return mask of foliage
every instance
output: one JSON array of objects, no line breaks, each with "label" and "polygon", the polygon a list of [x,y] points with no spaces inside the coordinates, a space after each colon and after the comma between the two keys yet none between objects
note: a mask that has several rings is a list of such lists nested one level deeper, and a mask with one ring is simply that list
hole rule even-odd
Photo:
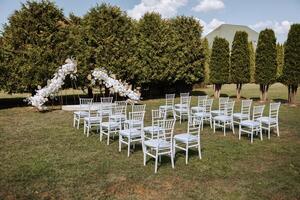
[{"label": "foliage", "polygon": [[230,75],[232,84],[233,83],[239,84],[248,83],[250,80],[250,55],[248,41],[248,35],[246,32],[242,31],[237,31],[235,34],[234,39],[232,45],[230,61],[231,61],[230,70]]},{"label": "foliage", "polygon": [[276,46],[277,58],[276,56],[277,70],[277,78],[280,78],[281,77],[284,64],[284,47],[283,45],[278,43]]},{"label": "foliage", "polygon": [[259,35],[258,43],[256,51],[256,56],[255,79],[256,83],[266,85],[272,84],[276,79],[277,68],[276,59],[276,40],[274,32],[272,29],[266,29],[262,31],[261,31]]},{"label": "foliage", "polygon": [[210,66],[210,79],[211,83],[216,84],[223,84],[228,83],[229,71],[230,60],[229,44],[227,40],[223,38],[216,37],[213,42],[212,49],[209,68]]},{"label": "foliage", "polygon": [[283,83],[287,85],[293,85],[298,86],[299,83],[300,85],[300,24],[293,24],[290,29],[286,43],[285,47],[284,58],[283,79]]},{"label": "foliage", "polygon": [[254,47],[252,42],[249,42],[249,48],[250,64],[250,82],[253,83],[255,82],[255,52]]},{"label": "foliage", "polygon": [[211,50],[209,46],[207,38],[204,38],[202,42],[203,49],[205,57],[204,74],[204,80],[205,84],[209,84],[210,82],[209,75],[210,77],[209,73],[210,73],[209,67]]},{"label": "foliage", "polygon": [[64,50],[64,43],[67,35],[65,31],[65,21],[63,13],[54,3],[46,0],[43,0],[38,2],[28,1],[24,4],[22,6],[20,10],[14,12],[8,19],[8,24],[5,24],[3,34],[3,47],[9,54],[9,59],[4,59],[4,64],[9,71],[9,78],[6,80],[4,89],[9,92],[15,92],[34,91],[38,85],[45,85],[47,81],[52,75],[56,69],[67,57]]}]

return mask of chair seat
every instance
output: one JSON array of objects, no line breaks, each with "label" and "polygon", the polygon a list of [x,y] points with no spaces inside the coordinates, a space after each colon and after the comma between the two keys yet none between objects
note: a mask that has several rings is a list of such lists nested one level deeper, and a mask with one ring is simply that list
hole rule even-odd
[{"label": "chair seat", "polygon": [[158,107],[160,108],[158,109],[167,110],[173,110],[173,106],[171,105],[163,105]]},{"label": "chair seat", "polygon": [[154,148],[158,147],[160,149],[171,148],[171,143],[165,140],[161,139],[151,139],[146,141],[145,140],[144,145],[149,147]]},{"label": "chair seat", "polygon": [[173,109],[177,112],[186,113],[188,113],[188,108],[186,107],[180,107],[182,108],[177,108]]},{"label": "chair seat", "polygon": [[194,142],[198,141],[198,136],[189,134],[187,133],[182,133],[184,134],[179,134],[174,136],[174,139],[177,141],[179,141],[183,143]]},{"label": "chair seat", "polygon": [[187,108],[189,106],[186,104],[175,104],[175,108],[178,108],[176,109],[181,108]]},{"label": "chair seat", "polygon": [[219,115],[213,118],[215,119],[213,120],[218,121],[224,122],[231,121],[232,120],[231,116],[221,115]]},{"label": "chair seat", "polygon": [[224,111],[222,110],[212,110],[211,113],[213,115],[223,115],[224,113]]},{"label": "chair seat", "polygon": [[205,108],[204,107],[196,106],[197,107],[193,107],[190,109],[194,112],[200,112],[205,110]]},{"label": "chair seat", "polygon": [[79,116],[82,117],[87,117],[89,114],[89,112],[85,111],[75,111],[74,114]]},{"label": "chair seat", "polygon": [[245,121],[241,121],[240,125],[243,126],[245,126],[251,128],[255,128],[260,126],[260,123],[258,121],[248,120],[243,120]]},{"label": "chair seat", "polygon": [[210,117],[210,113],[203,112],[200,112],[193,114],[197,117]]},{"label": "chair seat", "polygon": [[132,139],[133,138],[141,137],[141,130],[139,130],[135,128],[129,128],[131,129],[120,130],[120,135],[125,137],[129,137],[129,135]]},{"label": "chair seat", "polygon": [[112,116],[108,117],[114,121],[125,121],[126,119],[126,115],[124,114],[116,114],[114,115],[110,115]]},{"label": "chair seat", "polygon": [[102,129],[106,129],[107,131],[107,129],[114,130],[119,128],[120,126],[120,124],[116,122],[102,122],[101,125]]},{"label": "chair seat", "polygon": [[152,132],[162,132],[163,130],[164,129],[158,126],[146,126],[148,127],[144,127],[143,131],[144,129],[144,132],[154,133]]},{"label": "chair seat", "polygon": [[106,116],[110,115],[111,111],[112,110],[98,110],[97,113],[102,116]]},{"label": "chair seat", "polygon": [[259,121],[264,124],[276,124],[277,122],[277,120],[273,118],[267,117],[261,117],[257,119]]},{"label": "chair seat", "polygon": [[249,114],[238,113],[234,113],[233,116],[234,118],[243,119],[248,119],[249,118]]},{"label": "chair seat", "polygon": [[144,121],[138,120],[125,120],[124,123],[132,125],[141,125],[143,122]]},{"label": "chair seat", "polygon": [[84,117],[84,121],[97,122],[99,122],[100,124],[101,118],[100,117],[94,116],[92,117]]}]

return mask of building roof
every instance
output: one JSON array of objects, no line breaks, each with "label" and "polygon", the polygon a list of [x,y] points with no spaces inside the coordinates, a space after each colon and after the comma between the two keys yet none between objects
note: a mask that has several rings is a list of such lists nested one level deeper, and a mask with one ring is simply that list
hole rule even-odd
[{"label": "building roof", "polygon": [[213,41],[216,36],[224,38],[230,43],[230,49],[234,38],[234,36],[236,31],[244,31],[248,33],[248,39],[249,43],[251,40],[255,47],[256,47],[258,39],[258,33],[247,26],[241,25],[226,24],[222,24],[214,30],[207,34],[205,37],[208,41],[210,47],[212,47],[212,45]]}]

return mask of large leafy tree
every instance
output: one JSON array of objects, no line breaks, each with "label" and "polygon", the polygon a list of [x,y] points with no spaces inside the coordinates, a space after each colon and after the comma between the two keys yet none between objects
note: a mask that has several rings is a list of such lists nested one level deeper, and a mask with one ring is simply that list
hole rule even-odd
[{"label": "large leafy tree", "polygon": [[45,85],[48,79],[51,78],[57,67],[63,63],[67,56],[64,50],[64,41],[66,40],[65,23],[65,19],[62,10],[57,7],[54,3],[46,0],[36,2],[34,1],[28,1],[22,5],[20,10],[14,12],[8,19],[8,23],[4,25],[3,36],[3,49],[10,55],[10,59],[4,59],[4,64],[9,71],[9,78],[6,80],[4,89],[9,92],[34,92],[38,85]]},{"label": "large leafy tree", "polygon": [[156,13],[146,13],[139,21],[137,25],[137,39],[138,43],[136,55],[136,73],[137,84],[142,86],[144,89],[148,88],[153,91],[159,86],[161,90],[163,90],[167,80],[171,81],[172,77],[169,75],[174,73],[172,66],[169,59],[169,54],[170,50],[174,45],[171,40],[174,36],[170,30],[167,21],[162,19],[160,15]]},{"label": "large leafy tree", "polygon": [[248,35],[246,32],[242,31],[237,31],[235,34],[234,39],[232,44],[231,55],[231,69],[230,67],[231,82],[236,84],[236,94],[238,101],[240,98],[241,91],[243,83],[247,83],[250,82],[250,57],[248,39]]},{"label": "large leafy tree", "polygon": [[272,84],[275,80],[276,82],[277,65],[276,60],[276,38],[273,30],[271,29],[266,29],[262,31],[261,31],[259,35],[258,43],[256,51],[256,60],[255,77],[256,83],[260,84],[261,98],[262,102],[267,100],[267,94],[270,84]]},{"label": "large leafy tree", "polygon": [[300,24],[293,24],[290,29],[286,43],[285,47],[284,58],[283,78],[282,79],[283,83],[288,86],[288,99],[289,103],[294,104],[295,104],[295,98],[297,91],[298,86],[300,82]]},{"label": "large leafy tree", "polygon": [[102,4],[91,8],[87,14],[83,18],[81,34],[81,39],[83,43],[81,50],[81,68],[79,72],[82,77],[87,77],[91,70],[97,67],[105,68],[109,72],[116,75],[118,79],[121,79],[129,81],[133,81],[135,76],[131,73],[133,64],[133,58],[135,50],[134,46],[135,42],[135,31],[133,21],[118,7],[106,4]]},{"label": "large leafy tree", "polygon": [[[205,54],[204,49],[202,43],[201,36],[202,32],[202,28],[198,21],[192,17],[179,16],[170,20],[170,23],[172,30],[175,34],[174,47],[170,53],[170,58],[169,63],[171,63],[171,67],[173,69],[175,76],[173,80],[177,86],[180,85],[191,89],[193,84],[204,80],[204,74]],[[172,73],[171,76],[173,78]]]},{"label": "large leafy tree", "polygon": [[227,40],[223,38],[217,37],[216,36],[213,42],[212,49],[209,68],[210,66],[210,82],[214,84],[215,96],[217,98],[219,98],[222,85],[226,83],[228,83],[230,59],[230,55],[229,44]]}]

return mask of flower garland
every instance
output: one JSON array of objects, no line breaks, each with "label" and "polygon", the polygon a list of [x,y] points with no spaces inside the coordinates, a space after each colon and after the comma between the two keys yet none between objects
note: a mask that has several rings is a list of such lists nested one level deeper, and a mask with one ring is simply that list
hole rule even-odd
[{"label": "flower garland", "polygon": [[37,90],[35,95],[31,97],[27,98],[28,103],[35,107],[39,110],[44,110],[48,108],[44,106],[43,105],[48,101],[48,97],[53,95],[59,91],[64,83],[65,77],[70,74],[71,74],[71,78],[74,78],[73,73],[76,73],[77,69],[77,64],[75,60],[69,58],[65,60],[66,64],[62,65],[54,75],[54,77],[50,80],[48,82],[47,86],[41,89]]},{"label": "flower garland", "polygon": [[93,70],[92,74],[94,78],[93,81],[94,85],[97,80],[104,83],[105,87],[110,88],[111,91],[114,92],[119,93],[120,96],[126,96],[130,99],[134,101],[136,101],[140,100],[140,94],[130,89],[127,83],[124,84],[120,81],[113,78],[108,75],[106,71],[102,69],[97,68]]}]

